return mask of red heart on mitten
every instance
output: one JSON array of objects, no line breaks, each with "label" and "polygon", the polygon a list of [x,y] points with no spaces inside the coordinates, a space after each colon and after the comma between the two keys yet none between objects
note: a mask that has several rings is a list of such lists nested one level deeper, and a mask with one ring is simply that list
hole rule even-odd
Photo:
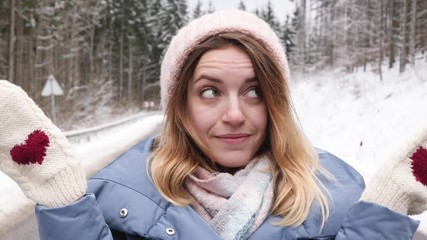
[{"label": "red heart on mitten", "polygon": [[418,182],[420,182],[426,186],[427,186],[427,149],[423,148],[424,147],[419,147],[414,154],[410,157],[413,161],[412,162],[412,170],[413,174]]},{"label": "red heart on mitten", "polygon": [[49,138],[42,130],[36,130],[27,136],[25,143],[19,145],[15,145],[10,152],[12,160],[19,164],[30,165],[28,164],[33,164],[37,163],[41,165],[46,155],[46,149],[49,145]]}]

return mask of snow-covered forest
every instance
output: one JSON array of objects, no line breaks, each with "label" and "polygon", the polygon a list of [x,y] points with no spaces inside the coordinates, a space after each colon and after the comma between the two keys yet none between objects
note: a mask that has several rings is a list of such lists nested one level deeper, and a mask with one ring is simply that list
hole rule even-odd
[{"label": "snow-covered forest", "polygon": [[[0,5],[0,79],[6,79],[23,87],[48,115],[50,114],[50,98],[42,97],[40,93],[49,75],[54,75],[66,93],[56,98],[58,124],[64,131],[98,124],[105,120],[142,110],[144,101],[158,102],[158,79],[161,56],[174,33],[191,19],[216,10],[211,1],[200,1],[193,9],[189,9],[187,0],[77,0],[73,1],[55,0],[1,0]],[[282,40],[294,72],[307,73],[327,68],[350,72],[362,69],[375,72],[382,79],[384,68],[399,67],[400,72],[404,72],[409,64],[415,67],[414,62],[421,59],[427,62],[427,0],[301,0],[293,1],[296,10],[291,14],[279,13],[269,1],[265,1],[264,6],[252,11],[270,23]],[[236,8],[246,10],[245,1],[240,1]]]},{"label": "snow-covered forest", "polygon": [[[286,48],[292,72],[291,86],[296,109],[304,130],[314,145],[332,152],[356,168],[368,181],[376,169],[399,149],[409,137],[425,127],[427,116],[425,105],[427,98],[427,0],[289,0],[295,5],[295,12],[282,12],[269,0],[259,0],[262,4],[256,9],[249,8],[246,0],[236,0],[236,8],[253,12],[270,23]],[[6,79],[23,87],[42,108],[47,115],[51,117],[51,98],[41,96],[42,89],[51,73],[58,80],[64,91],[64,95],[55,97],[57,112],[57,125],[66,131],[95,126],[134,114],[145,108],[144,101],[159,101],[159,86],[158,81],[161,57],[168,43],[177,30],[192,19],[215,10],[218,0],[191,0],[198,3],[190,7],[190,0],[0,0],[0,79]],[[36,223],[9,231],[15,225],[34,211],[33,203],[26,199],[17,185],[0,171],[1,184],[0,197],[0,239],[8,231],[11,239],[20,240],[37,239]],[[105,144],[110,141],[102,135],[94,138],[93,144],[75,144],[78,154],[81,149],[80,156],[92,156],[89,160],[84,157],[78,159],[90,164],[98,163],[96,156],[107,153],[111,150],[124,151],[119,146],[138,134],[156,125],[143,123],[120,134],[114,133],[114,148],[100,144],[101,139]],[[420,237],[415,239],[427,239],[427,212],[421,216]],[[35,231],[31,238],[27,233],[28,229]],[[17,236],[15,232],[20,232],[22,237]]]}]

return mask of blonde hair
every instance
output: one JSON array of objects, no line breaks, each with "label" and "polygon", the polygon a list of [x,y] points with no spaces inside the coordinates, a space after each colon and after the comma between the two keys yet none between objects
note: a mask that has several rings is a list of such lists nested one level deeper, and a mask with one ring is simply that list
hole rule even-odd
[{"label": "blonde hair", "polygon": [[156,187],[165,198],[176,205],[189,205],[193,199],[184,186],[185,179],[199,166],[216,172],[217,167],[200,148],[201,145],[189,121],[187,106],[187,89],[195,68],[202,55],[208,51],[230,45],[237,46],[248,54],[252,62],[268,112],[268,124],[265,142],[258,153],[268,154],[273,164],[274,198],[271,213],[280,216],[279,225],[288,226],[296,226],[301,224],[308,216],[313,204],[319,207],[322,218],[322,226],[329,214],[329,209],[326,190],[316,175],[321,169],[315,151],[302,133],[296,119],[288,87],[289,79],[285,78],[281,67],[262,44],[246,34],[235,32],[237,33],[224,33],[212,36],[195,47],[186,60],[176,82],[174,90],[165,112],[166,118],[158,143],[153,153],[150,163],[151,176]]}]

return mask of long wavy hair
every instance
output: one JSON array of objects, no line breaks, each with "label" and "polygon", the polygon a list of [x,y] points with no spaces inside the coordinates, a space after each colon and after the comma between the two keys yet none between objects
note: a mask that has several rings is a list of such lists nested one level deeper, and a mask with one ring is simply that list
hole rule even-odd
[{"label": "long wavy hair", "polygon": [[184,183],[189,175],[193,173],[199,166],[212,171],[218,171],[218,167],[199,146],[200,142],[197,138],[188,116],[187,95],[189,82],[202,55],[208,51],[230,45],[237,46],[248,54],[252,62],[268,112],[268,124],[265,142],[258,152],[268,155],[273,164],[274,198],[270,213],[282,217],[277,224],[285,226],[298,226],[307,218],[311,209],[318,209],[322,217],[322,226],[329,214],[328,194],[317,176],[321,169],[315,151],[302,132],[295,113],[291,100],[288,84],[289,79],[285,79],[282,68],[263,45],[253,38],[245,34],[237,32],[229,32],[210,37],[195,47],[186,60],[177,80],[176,87],[165,110],[165,122],[149,163],[150,172],[153,182],[161,194],[172,203],[178,205],[189,205],[194,200],[185,187]]}]

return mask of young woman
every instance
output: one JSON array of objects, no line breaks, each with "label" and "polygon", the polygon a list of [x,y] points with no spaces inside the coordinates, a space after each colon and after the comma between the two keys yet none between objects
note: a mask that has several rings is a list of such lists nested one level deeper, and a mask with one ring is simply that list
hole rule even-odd
[{"label": "young woman", "polygon": [[405,215],[419,213],[426,209],[427,192],[424,168],[427,164],[426,138],[420,138],[380,171],[366,190],[362,178],[354,169],[328,152],[314,149],[303,135],[295,118],[289,91],[289,72],[285,53],[278,38],[266,23],[251,13],[239,11],[225,11],[206,15],[184,27],[173,39],[163,59],[161,73],[161,99],[165,112],[165,122],[161,133],[135,146],[89,180],[87,184],[79,164],[72,156],[68,142],[21,89],[4,81],[0,82],[0,104],[2,113],[0,117],[0,168],[16,180],[27,196],[38,203],[36,211],[41,239],[353,239],[411,239],[419,224]]}]

